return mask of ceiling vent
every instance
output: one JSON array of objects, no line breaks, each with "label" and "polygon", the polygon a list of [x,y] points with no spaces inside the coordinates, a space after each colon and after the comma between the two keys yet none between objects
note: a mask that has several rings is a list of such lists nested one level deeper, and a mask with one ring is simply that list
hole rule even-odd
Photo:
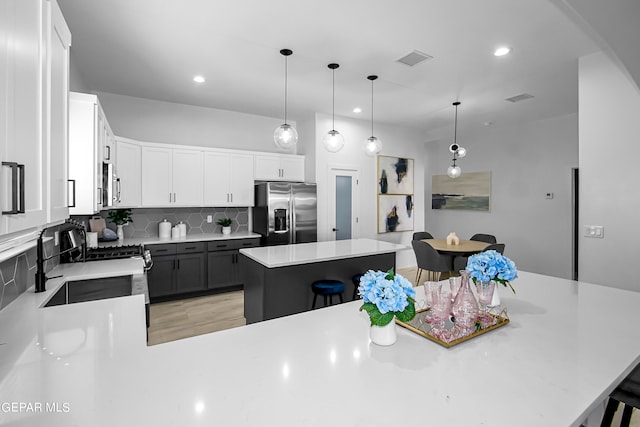
[{"label": "ceiling vent", "polygon": [[397,62],[413,67],[419,63],[429,59],[432,59],[433,57],[423,52],[417,50],[413,50],[413,51],[406,55],[398,59]]},{"label": "ceiling vent", "polygon": [[508,98],[504,99],[507,101],[514,102],[512,103],[523,101],[529,99],[534,98],[534,96],[530,94],[526,93],[524,93]]}]

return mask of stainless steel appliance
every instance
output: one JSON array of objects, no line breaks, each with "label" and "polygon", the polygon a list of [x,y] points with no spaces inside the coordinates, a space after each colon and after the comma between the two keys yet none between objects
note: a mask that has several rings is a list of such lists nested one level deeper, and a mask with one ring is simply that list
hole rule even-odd
[{"label": "stainless steel appliance", "polygon": [[102,195],[103,199],[102,201],[103,207],[111,207],[121,202],[121,183],[115,172],[114,165],[111,163],[103,162],[103,172],[102,176],[103,180],[102,187],[103,194]]},{"label": "stainless steel appliance", "polygon": [[253,210],[253,231],[261,235],[261,244],[266,245],[292,244],[317,241],[317,207],[316,184],[280,182],[267,182],[255,184],[255,206]]}]

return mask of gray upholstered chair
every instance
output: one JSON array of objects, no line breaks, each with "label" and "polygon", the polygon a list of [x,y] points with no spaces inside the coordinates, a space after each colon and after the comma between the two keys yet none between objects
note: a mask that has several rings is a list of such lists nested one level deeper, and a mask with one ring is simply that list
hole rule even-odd
[{"label": "gray upholstered chair", "polygon": [[601,423],[601,427],[610,427],[615,413],[620,403],[624,404],[623,413],[619,425],[626,427],[630,425],[631,418],[634,408],[640,408],[640,365],[637,365],[632,371],[613,391],[609,396],[609,400]]},{"label": "gray upholstered chair", "polygon": [[487,234],[474,234],[470,239],[470,240],[475,241],[480,241],[488,243],[493,244],[497,243],[497,240],[495,236]]},{"label": "gray upholstered chair", "polygon": [[453,257],[449,255],[442,255],[428,243],[413,239],[412,244],[416,259],[418,270],[416,276],[416,285],[420,285],[420,278],[423,270],[428,271],[429,276],[429,280],[438,281],[442,272],[451,272],[453,264]]},{"label": "gray upholstered chair", "polygon": [[417,232],[413,233],[413,237],[412,240],[418,240],[429,239],[433,239],[434,237],[429,233],[425,231],[421,232]]},{"label": "gray upholstered chair", "polygon": [[[465,269],[468,261],[468,256],[456,256],[453,261],[453,271],[457,272],[461,270]],[[500,253],[500,254],[504,254],[505,244],[501,243],[496,243],[494,244],[490,244],[482,251],[494,250]]]}]

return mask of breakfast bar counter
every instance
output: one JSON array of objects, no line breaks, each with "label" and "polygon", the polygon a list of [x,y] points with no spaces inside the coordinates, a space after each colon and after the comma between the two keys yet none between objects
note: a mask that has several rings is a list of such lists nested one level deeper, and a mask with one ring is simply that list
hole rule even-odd
[{"label": "breakfast bar counter", "polygon": [[294,244],[241,249],[240,265],[244,286],[244,305],[247,324],[311,310],[313,296],[310,285],[317,280],[341,280],[345,285],[344,300],[352,300],[354,285],[351,278],[357,274],[362,274],[370,269],[386,271],[391,268],[395,268],[395,255],[397,251],[407,249],[407,246],[370,239],[352,239],[347,240]]},{"label": "breakfast bar counter", "polygon": [[386,348],[370,343],[368,315],[358,310],[362,302],[357,301],[150,347],[146,347],[142,296],[134,296],[41,309],[43,297],[28,290],[0,313],[0,425],[41,427],[184,426],[292,426],[369,426],[406,425],[520,427],[579,426],[640,360],[640,293],[522,272],[514,284],[517,294],[500,288],[503,304],[509,309],[510,324],[448,349],[398,326],[396,343]]}]

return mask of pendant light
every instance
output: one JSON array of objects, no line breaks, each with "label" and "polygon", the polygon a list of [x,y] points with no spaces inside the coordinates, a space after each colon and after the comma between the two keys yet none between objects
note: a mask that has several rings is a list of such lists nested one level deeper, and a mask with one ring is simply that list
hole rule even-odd
[{"label": "pendant light", "polygon": [[461,103],[457,101],[452,104],[455,108],[454,137],[454,142],[450,145],[449,150],[453,155],[452,164],[447,171],[447,175],[452,178],[458,178],[461,174],[461,168],[458,166],[456,164],[457,159],[466,156],[466,149],[462,147],[457,144],[457,115],[458,107]]},{"label": "pendant light", "polygon": [[371,81],[371,129],[372,129],[371,133],[372,135],[365,141],[364,146],[364,150],[367,155],[372,157],[381,151],[382,145],[381,141],[373,135],[373,82],[379,77],[375,75],[371,75],[366,78]]},{"label": "pendant light", "polygon": [[298,135],[296,129],[287,123],[287,59],[293,52],[289,49],[283,49],[279,52],[285,57],[285,85],[284,100],[285,98],[284,107],[284,123],[277,128],[274,133],[274,142],[279,148],[288,149],[296,145],[298,139]]},{"label": "pendant light", "polygon": [[323,140],[323,144],[326,150],[334,153],[339,151],[343,148],[345,143],[344,138],[335,128],[335,70],[339,68],[339,64],[335,63],[328,64],[328,68],[332,70],[332,129],[324,136]]}]

